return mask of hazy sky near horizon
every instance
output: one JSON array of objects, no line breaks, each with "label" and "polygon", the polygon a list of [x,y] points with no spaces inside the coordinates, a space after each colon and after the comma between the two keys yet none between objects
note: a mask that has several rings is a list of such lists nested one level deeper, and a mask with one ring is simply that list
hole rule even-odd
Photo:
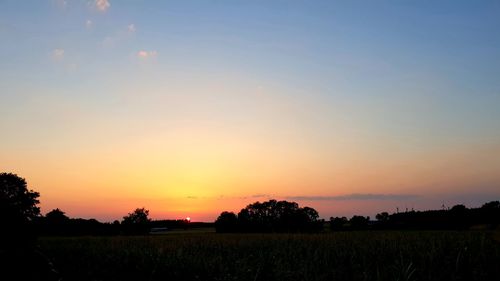
[{"label": "hazy sky near horizon", "polygon": [[57,207],[76,217],[95,217],[102,220],[118,219],[136,207],[147,207],[154,218],[180,218],[189,216],[196,220],[213,220],[223,210],[237,211],[249,203],[270,198],[292,200],[316,208],[322,217],[359,214],[371,215],[383,211],[438,208],[460,203],[473,206],[500,198],[500,1],[159,1],[67,0],[24,1],[0,0],[0,171],[13,172],[27,179],[30,187],[40,192],[43,213]]}]

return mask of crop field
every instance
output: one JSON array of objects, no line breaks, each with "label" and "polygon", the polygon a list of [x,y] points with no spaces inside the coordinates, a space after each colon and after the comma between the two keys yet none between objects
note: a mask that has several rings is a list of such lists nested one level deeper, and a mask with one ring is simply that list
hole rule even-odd
[{"label": "crop field", "polygon": [[252,280],[431,280],[500,280],[500,233],[479,231],[463,232],[373,232],[350,232],[315,234],[232,234],[196,233],[133,237],[120,236],[114,237],[41,238],[39,242],[41,250],[53,263],[55,268],[65,280]]}]

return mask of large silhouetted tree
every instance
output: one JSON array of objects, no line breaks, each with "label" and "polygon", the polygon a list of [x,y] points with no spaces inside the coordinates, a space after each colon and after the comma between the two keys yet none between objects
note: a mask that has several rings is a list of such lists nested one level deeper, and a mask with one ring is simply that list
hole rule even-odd
[{"label": "large silhouetted tree", "polygon": [[40,215],[40,208],[36,205],[40,203],[38,199],[39,193],[28,189],[25,179],[11,173],[0,173],[0,219],[5,227],[22,227],[27,222],[32,221]]},{"label": "large silhouetted tree", "polygon": [[5,280],[57,280],[59,279],[50,262],[36,248],[36,233],[34,227],[34,221],[40,217],[39,200],[38,201],[39,193],[28,189],[26,180],[12,173],[0,173],[0,222],[2,228],[0,232],[0,262],[1,266],[0,279]]},{"label": "large silhouetted tree", "polygon": [[2,231],[0,231],[0,243],[6,247],[17,247],[13,241],[18,241],[22,245],[27,245],[30,241],[34,241],[34,231],[32,228],[32,223],[36,218],[40,216],[40,210],[37,204],[39,204],[39,193],[28,189],[26,180],[12,173],[0,173],[0,221],[2,225]]},{"label": "large silhouetted tree", "polygon": [[223,212],[216,221],[216,228],[218,232],[233,232],[237,231],[244,232],[311,232],[320,230],[322,226],[322,222],[318,220],[319,216],[315,209],[308,207],[300,208],[296,202],[270,200],[265,202],[257,202],[250,204],[239,212],[237,218],[233,213]]},{"label": "large silhouetted tree", "polygon": [[226,212],[222,212],[215,222],[215,225],[217,232],[234,232],[237,230],[238,226],[238,219],[236,215],[232,212],[228,212],[224,211]]},{"label": "large silhouetted tree", "polygon": [[123,217],[123,220],[121,224],[125,232],[129,234],[146,234],[149,230],[149,225],[151,220],[149,218],[149,210],[142,208],[138,208],[134,210],[134,211]]},{"label": "large silhouetted tree", "polygon": [[130,224],[142,224],[147,223],[150,221],[149,216],[149,210],[148,210],[144,208],[137,208],[137,209],[130,213],[126,216],[123,217],[123,222],[121,223]]}]

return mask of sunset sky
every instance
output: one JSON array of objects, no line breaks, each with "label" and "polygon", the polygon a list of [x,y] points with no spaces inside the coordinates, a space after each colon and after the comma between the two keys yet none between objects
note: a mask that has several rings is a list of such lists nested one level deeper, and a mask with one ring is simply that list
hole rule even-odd
[{"label": "sunset sky", "polygon": [[41,193],[42,213],[58,207],[72,217],[96,218],[105,222],[120,218],[137,207],[146,207],[154,219],[191,217],[193,221],[213,221],[222,210],[237,211],[250,203],[271,198],[291,200],[317,209],[323,219],[332,216],[373,215],[382,211],[437,209],[461,203],[473,208],[487,201],[500,200],[500,1],[245,1],[241,0],[187,1],[48,0],[32,1],[4,0],[0,2],[0,172],[12,172],[27,179],[29,187]]}]

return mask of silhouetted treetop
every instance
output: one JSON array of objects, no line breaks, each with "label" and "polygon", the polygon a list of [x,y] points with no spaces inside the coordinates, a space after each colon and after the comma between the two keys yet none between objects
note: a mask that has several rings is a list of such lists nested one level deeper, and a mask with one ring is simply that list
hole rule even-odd
[{"label": "silhouetted treetop", "polygon": [[455,212],[463,212],[467,210],[466,206],[462,204],[458,204],[460,205],[454,205],[450,210],[450,211]]},{"label": "silhouetted treetop", "polygon": [[69,220],[69,216],[68,218],[63,211],[58,208],[56,208],[46,214],[45,217],[48,221],[55,222],[60,222]]},{"label": "silhouetted treetop", "polygon": [[376,215],[376,219],[381,222],[385,222],[389,220],[389,213],[387,212],[383,212],[381,213],[380,213]]},{"label": "silhouetted treetop", "polygon": [[[36,242],[36,231],[34,224],[40,216],[39,199],[38,201],[39,193],[28,189],[26,180],[12,173],[0,173],[0,223],[1,227],[0,234],[0,269],[2,276],[8,277],[1,280],[13,278],[4,272],[13,268],[27,269],[26,265],[30,263],[29,257],[33,256]],[[11,272],[19,273],[14,270]],[[24,279],[20,277],[18,280]]]},{"label": "silhouetted treetop", "polygon": [[149,210],[142,208],[137,208],[126,216],[124,216],[121,225],[125,234],[145,234],[149,232],[150,224],[151,221],[149,217]]},{"label": "silhouetted treetop", "polygon": [[40,203],[38,199],[39,193],[28,189],[25,179],[11,173],[0,173],[0,215],[3,222],[18,223],[25,221],[31,221],[40,215],[40,208],[36,205]]},{"label": "silhouetted treetop", "polygon": [[122,223],[125,224],[146,224],[150,222],[149,215],[149,210],[148,210],[144,208],[138,208],[133,211],[134,212],[128,213],[128,215],[123,217],[123,219]]},{"label": "silhouetted treetop", "polygon": [[364,229],[368,226],[370,219],[370,217],[367,217],[356,215],[349,220],[350,225],[352,229],[358,229],[356,230]]},{"label": "silhouetted treetop", "polygon": [[493,201],[483,204],[481,208],[486,209],[500,209],[500,201]]},{"label": "silhouetted treetop", "polygon": [[45,217],[48,218],[60,218],[64,217],[65,218],[69,218],[64,214],[66,213],[58,208],[52,210],[47,213],[46,213]]},{"label": "silhouetted treetop", "polygon": [[215,222],[215,226],[218,232],[233,232],[238,226],[238,217],[232,212],[223,211],[219,216]]}]

